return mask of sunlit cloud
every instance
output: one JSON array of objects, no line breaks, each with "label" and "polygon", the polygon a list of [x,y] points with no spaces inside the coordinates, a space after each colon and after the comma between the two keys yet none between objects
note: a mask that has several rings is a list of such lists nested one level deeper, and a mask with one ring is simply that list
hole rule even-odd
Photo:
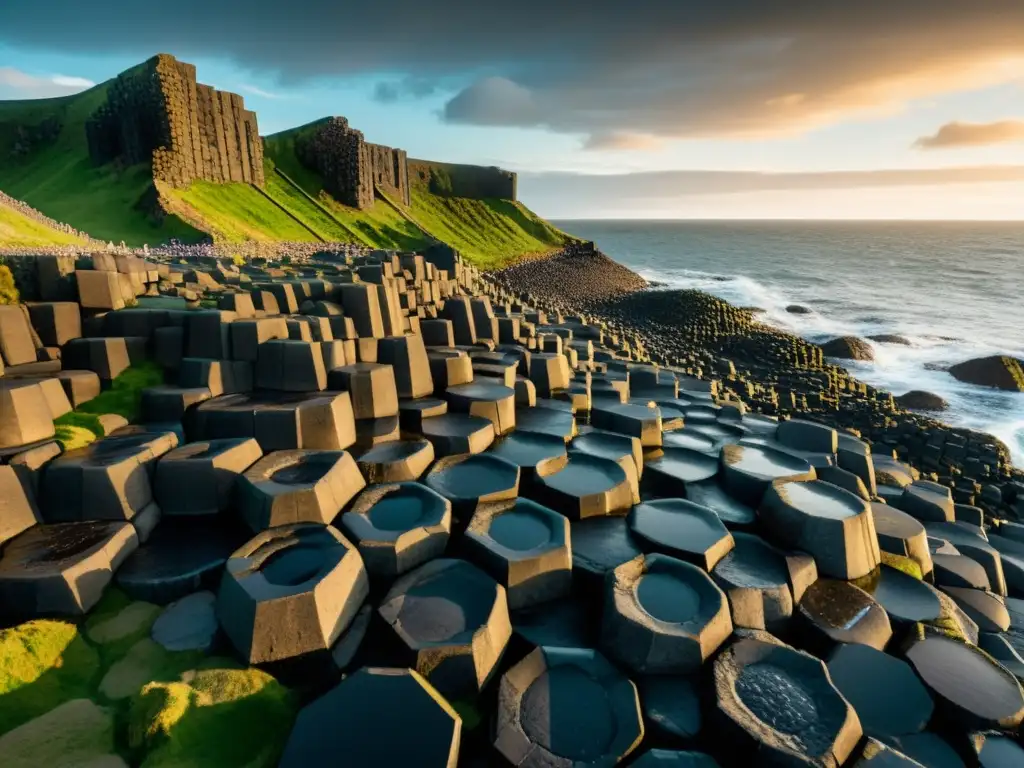
[{"label": "sunlit cloud", "polygon": [[921,137],[913,144],[916,148],[929,150],[984,146],[998,144],[1024,142],[1024,120],[1005,120],[988,123],[951,122],[941,126],[934,135]]}]

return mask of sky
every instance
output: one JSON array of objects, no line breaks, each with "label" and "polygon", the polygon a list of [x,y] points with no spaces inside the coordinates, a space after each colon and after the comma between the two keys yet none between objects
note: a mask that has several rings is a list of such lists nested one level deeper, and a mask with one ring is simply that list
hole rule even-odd
[{"label": "sky", "polygon": [[125,0],[50,0],[44,3],[5,3],[0,9],[0,99],[40,98],[76,92],[163,51],[197,65],[200,81],[242,94],[266,135],[328,115],[344,115],[373,142],[405,148],[411,157],[499,166],[518,172],[520,198],[548,218],[657,218],[1024,219],[1024,1],[1015,0],[788,0],[774,4],[760,0],[661,0],[487,3],[476,0],[379,0],[358,5],[337,0],[249,0],[245,3],[181,0],[169,5]]}]

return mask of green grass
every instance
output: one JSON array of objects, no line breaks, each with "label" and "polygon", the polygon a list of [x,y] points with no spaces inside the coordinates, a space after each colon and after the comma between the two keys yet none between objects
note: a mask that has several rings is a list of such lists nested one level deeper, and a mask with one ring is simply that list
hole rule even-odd
[{"label": "green grass", "polygon": [[[89,159],[84,126],[87,120],[106,99],[107,83],[78,94],[57,99],[0,102],[0,155],[5,159],[0,165],[0,190],[29,204],[53,219],[64,222],[96,238],[133,245],[162,242],[174,238],[186,241],[197,241],[204,234],[175,216],[167,216],[160,225],[153,221],[140,204],[153,183],[150,170],[146,163],[118,170],[113,164],[96,168]],[[58,118],[63,127],[55,142],[19,159],[8,160],[16,124],[36,124],[51,116]]]},{"label": "green grass", "polygon": [[27,248],[57,245],[86,245],[88,241],[84,238],[66,233],[30,218],[22,213],[0,202],[0,246],[9,247],[23,247]]}]

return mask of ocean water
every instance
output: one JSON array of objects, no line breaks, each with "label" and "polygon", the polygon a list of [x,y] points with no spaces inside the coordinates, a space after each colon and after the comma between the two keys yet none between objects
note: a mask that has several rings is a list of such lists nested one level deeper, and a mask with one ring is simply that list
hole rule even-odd
[{"label": "ocean water", "polygon": [[[875,362],[842,362],[856,377],[898,395],[915,388],[943,396],[951,406],[938,417],[949,423],[993,433],[1010,447],[1016,465],[1024,467],[1024,394],[1009,393],[963,384],[941,369],[970,358],[1001,353],[1024,358],[1024,222],[797,222],[591,221],[556,221],[563,230],[596,242],[603,252],[649,279],[674,288],[697,288],[739,305],[763,308],[762,320],[818,343],[842,335],[900,334],[911,342],[910,346],[873,342]],[[785,311],[793,303],[812,310],[803,316]]]}]

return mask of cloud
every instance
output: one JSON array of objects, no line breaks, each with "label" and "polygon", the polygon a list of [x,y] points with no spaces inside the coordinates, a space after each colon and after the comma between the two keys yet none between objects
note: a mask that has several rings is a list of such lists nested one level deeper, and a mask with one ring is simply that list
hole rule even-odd
[{"label": "cloud", "polygon": [[286,94],[271,92],[250,84],[239,84],[237,89],[246,93],[273,100],[294,98],[292,94]]},{"label": "cloud", "polygon": [[32,99],[57,97],[79,92],[96,84],[84,78],[61,75],[40,76],[32,75],[12,67],[0,67],[0,99]]},{"label": "cloud", "polygon": [[433,95],[438,89],[437,83],[431,80],[409,76],[401,79],[378,82],[375,86],[373,95],[375,100],[382,103],[392,103],[405,99],[421,99]]},{"label": "cloud", "polygon": [[165,14],[157,5],[121,0],[88,5],[77,0],[51,0],[46,3],[5,3],[0,6],[0,43],[70,53],[132,54],[141,58],[163,49],[185,58],[227,58],[251,71],[271,73],[287,85],[318,77],[361,76],[384,82],[375,90],[378,99],[393,100],[408,95],[398,84],[406,77],[450,84],[454,92],[441,114],[451,122],[481,125],[534,126],[595,137],[626,132],[665,138],[741,137],[792,134],[854,118],[897,112],[916,100],[1018,80],[1024,67],[1024,4],[1018,0],[861,0],[788,0],[784,4],[752,0],[650,0],[553,3],[549,0],[523,0],[499,8],[474,0],[388,0],[357,4],[323,0],[248,0],[243,16],[236,4],[214,0],[176,0],[173,14]]},{"label": "cloud", "polygon": [[1024,120],[1004,120],[990,123],[979,123],[953,122],[942,125],[934,135],[919,138],[912,146],[922,149],[942,149],[980,146],[1016,142],[1024,142]]},{"label": "cloud", "polygon": [[622,132],[613,132],[609,133],[595,133],[587,137],[583,144],[583,148],[587,150],[636,151],[655,151],[661,149],[664,145],[664,141],[656,137],[648,135]]}]

